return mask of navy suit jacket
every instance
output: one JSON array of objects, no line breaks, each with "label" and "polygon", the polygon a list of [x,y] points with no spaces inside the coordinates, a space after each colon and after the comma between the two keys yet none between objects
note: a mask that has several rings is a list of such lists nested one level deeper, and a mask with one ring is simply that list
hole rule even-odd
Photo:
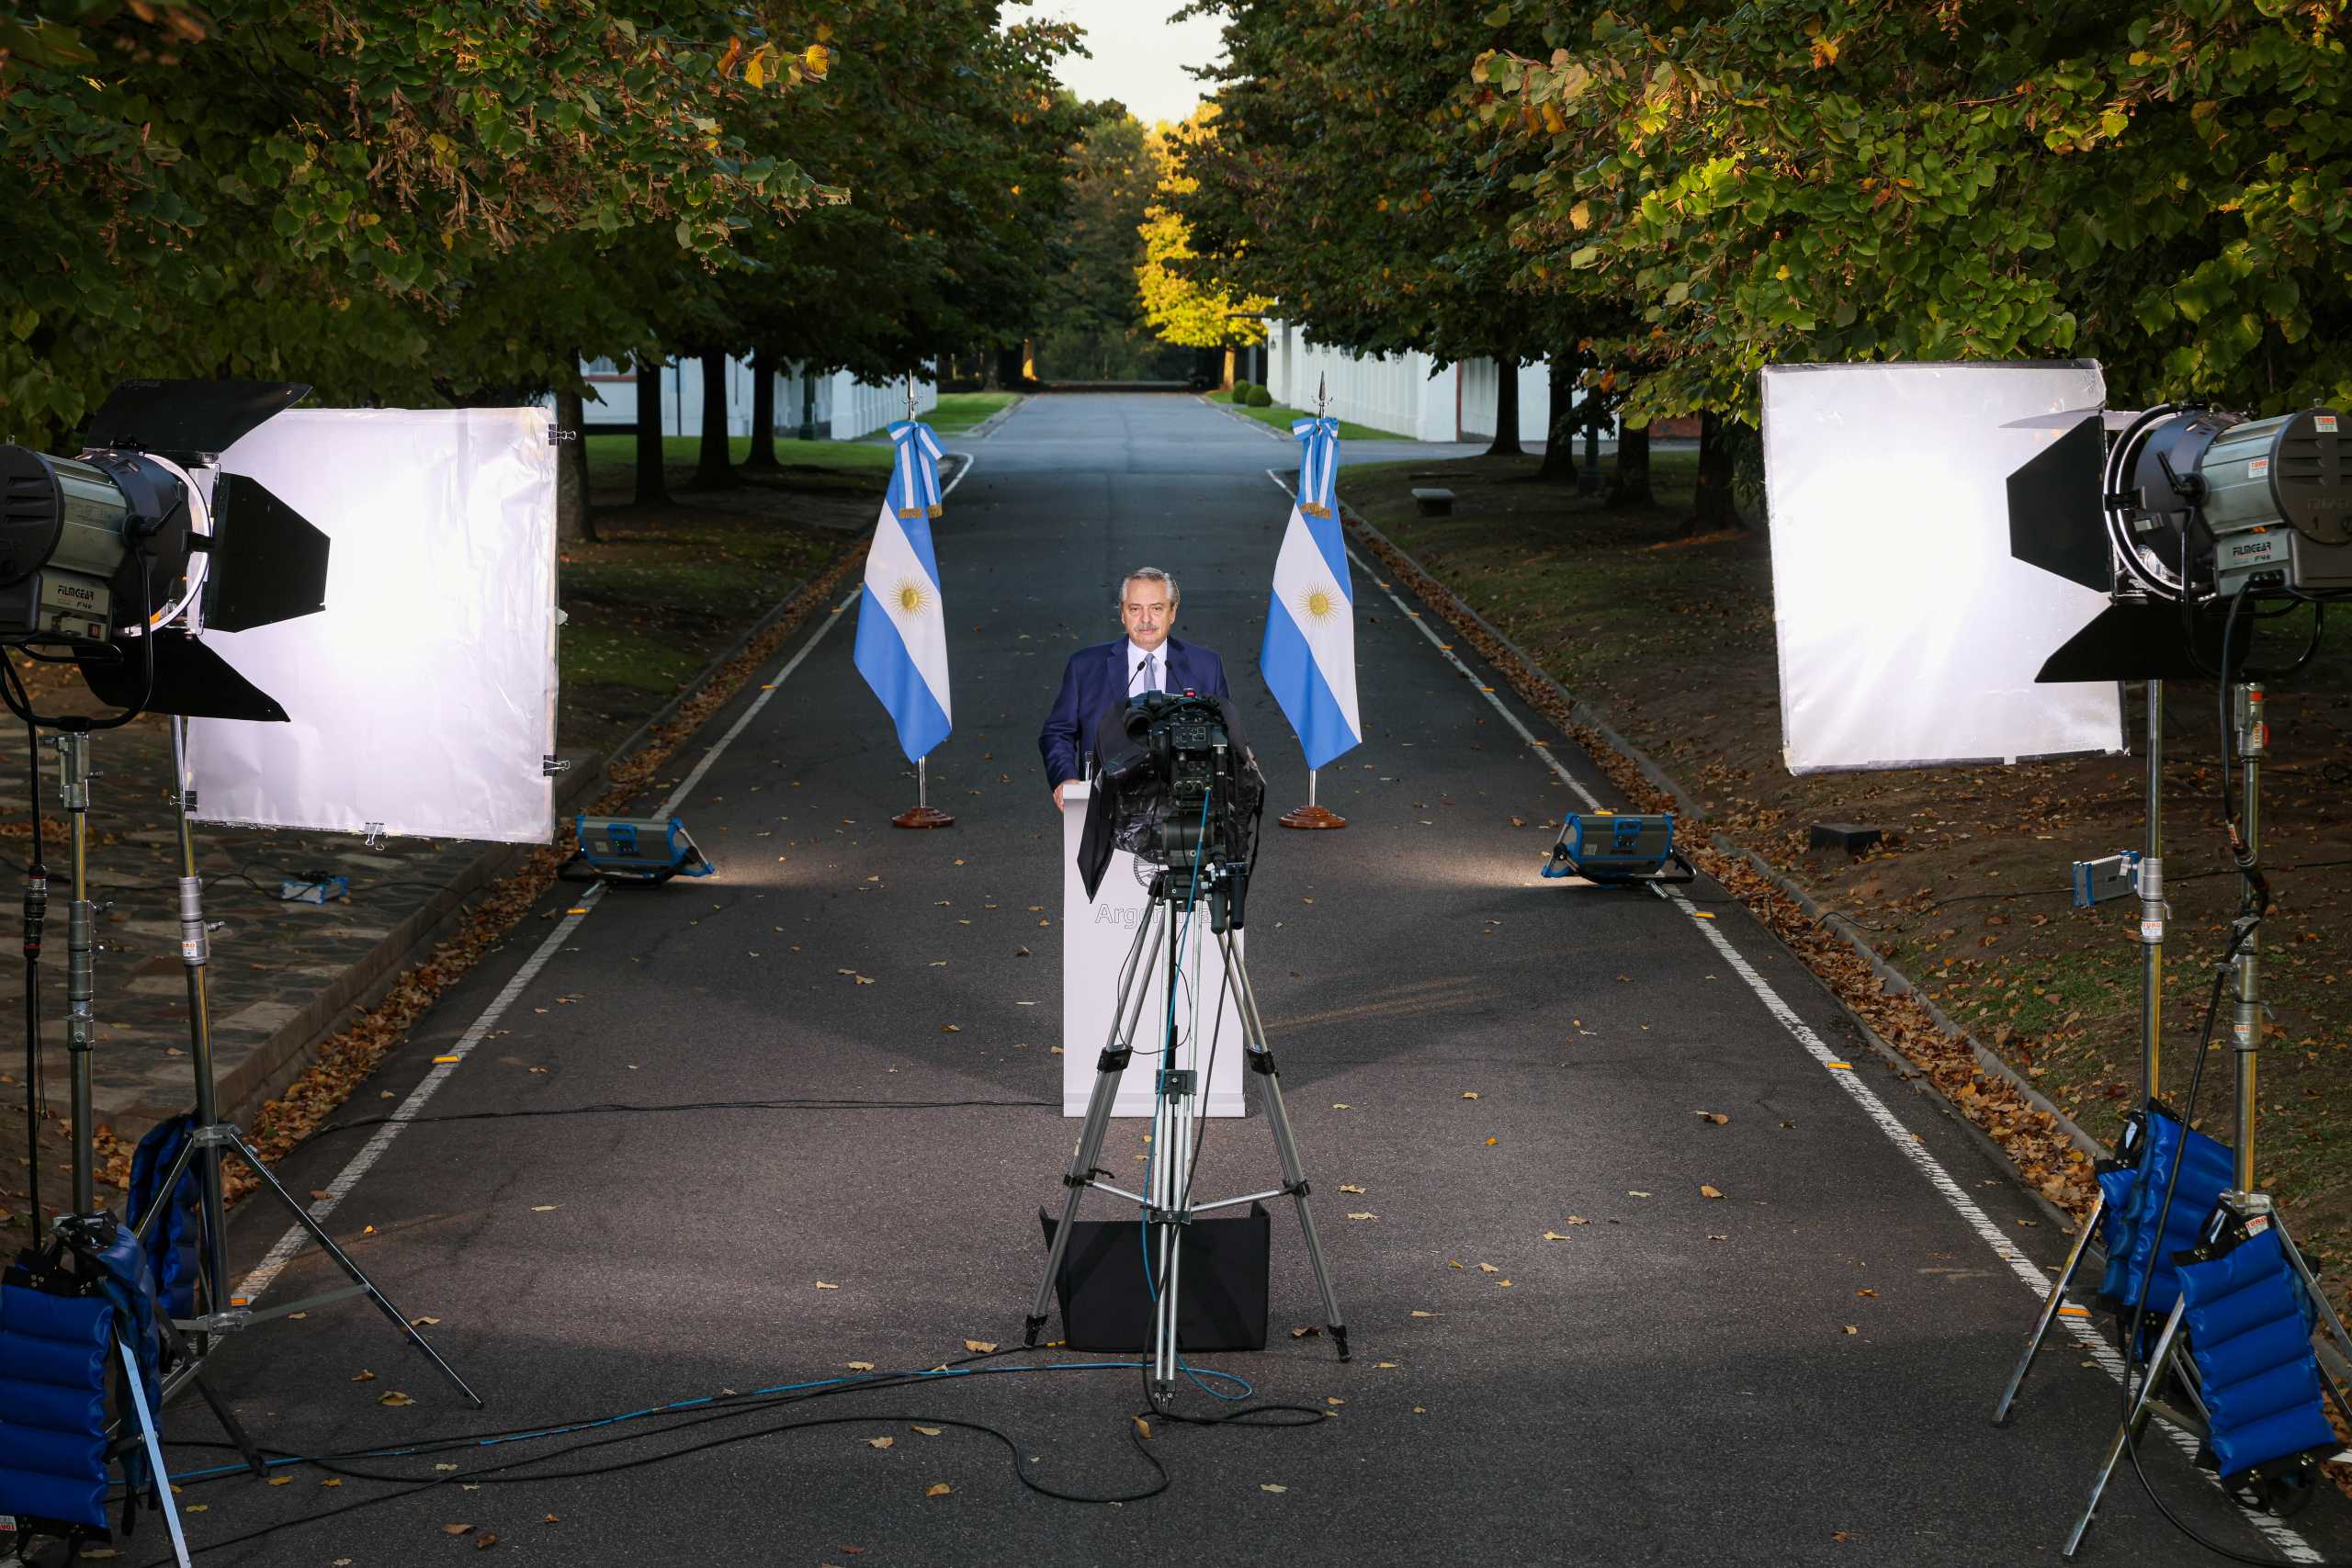
[{"label": "navy suit jacket", "polygon": [[[1127,682],[1132,677],[1124,656],[1129,640],[1123,637],[1112,642],[1081,649],[1069,658],[1058,693],[1038,739],[1050,789],[1083,774],[1082,760],[1091,746],[1102,716],[1125,705]],[[1206,696],[1231,697],[1220,658],[1211,650],[1170,637],[1166,642],[1168,688],[1180,693],[1189,690]]]}]

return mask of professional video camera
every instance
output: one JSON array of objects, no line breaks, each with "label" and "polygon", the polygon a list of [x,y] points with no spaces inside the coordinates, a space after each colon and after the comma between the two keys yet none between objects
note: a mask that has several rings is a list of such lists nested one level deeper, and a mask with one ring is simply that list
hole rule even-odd
[{"label": "professional video camera", "polygon": [[1236,915],[1255,847],[1265,792],[1264,781],[1227,699],[1155,692],[1140,695],[1103,717],[1096,750],[1102,758],[1080,851],[1080,871],[1091,897],[1114,847],[1133,854],[1141,866],[1165,867],[1180,873],[1215,868],[1230,886]]}]

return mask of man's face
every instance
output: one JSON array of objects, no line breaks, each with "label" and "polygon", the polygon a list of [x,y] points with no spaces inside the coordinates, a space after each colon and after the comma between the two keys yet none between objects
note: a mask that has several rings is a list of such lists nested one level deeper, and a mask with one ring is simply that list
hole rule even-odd
[{"label": "man's face", "polygon": [[1170,635],[1175,613],[1164,582],[1148,579],[1129,579],[1123,587],[1122,619],[1127,634],[1136,646],[1148,651],[1159,649]]}]

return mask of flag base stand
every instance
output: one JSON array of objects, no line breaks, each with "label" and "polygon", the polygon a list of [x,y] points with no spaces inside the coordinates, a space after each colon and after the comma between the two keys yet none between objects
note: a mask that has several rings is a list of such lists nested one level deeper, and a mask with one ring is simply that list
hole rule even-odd
[{"label": "flag base stand", "polygon": [[909,829],[933,829],[952,827],[956,819],[952,815],[930,807],[927,801],[927,759],[918,759],[918,805],[891,818],[893,827]]},{"label": "flag base stand", "polygon": [[1317,770],[1309,769],[1309,803],[1284,814],[1277,819],[1280,826],[1296,829],[1344,829],[1348,824],[1346,818],[1317,804]]}]

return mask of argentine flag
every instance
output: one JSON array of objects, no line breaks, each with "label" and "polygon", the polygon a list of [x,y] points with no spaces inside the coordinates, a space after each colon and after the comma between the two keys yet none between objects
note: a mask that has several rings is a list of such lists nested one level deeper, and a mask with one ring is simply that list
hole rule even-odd
[{"label": "argentine flag", "polygon": [[[1260,657],[1261,673],[1300,740],[1309,769],[1318,769],[1361,742],[1353,653],[1351,586],[1340,526],[1333,505],[1331,479],[1337,463],[1336,423],[1321,419],[1299,421],[1295,430],[1305,444],[1301,483],[1276,564],[1267,627]],[[1319,503],[1322,515],[1310,515],[1305,507]]]},{"label": "argentine flag", "polygon": [[889,427],[897,456],[889,493],[886,495],[867,558],[855,639],[854,664],[895,722],[902,750],[910,760],[920,761],[952,731],[944,612],[929,519],[940,512],[936,463],[940,449],[930,428],[911,420]]}]

